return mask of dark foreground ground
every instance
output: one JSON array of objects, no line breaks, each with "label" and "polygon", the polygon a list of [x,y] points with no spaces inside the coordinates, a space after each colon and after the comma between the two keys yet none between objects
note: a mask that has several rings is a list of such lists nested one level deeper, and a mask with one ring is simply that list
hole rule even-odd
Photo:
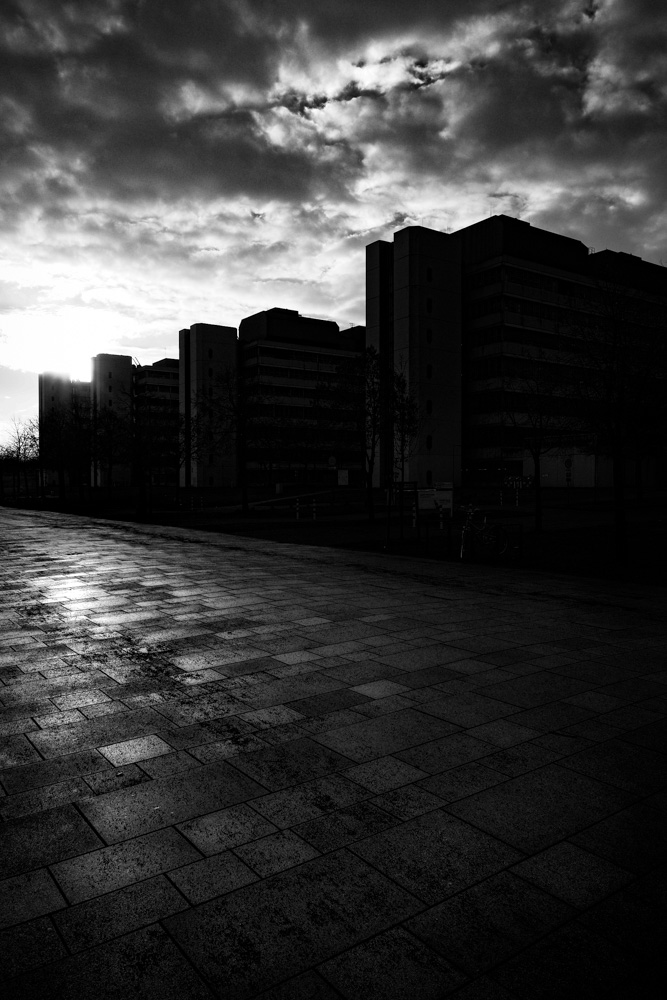
[{"label": "dark foreground ground", "polygon": [[0,782],[0,900],[3,995],[12,998],[189,998],[501,1000],[525,998],[655,998],[664,996],[667,770],[664,590],[490,566],[421,560],[0,508]]}]

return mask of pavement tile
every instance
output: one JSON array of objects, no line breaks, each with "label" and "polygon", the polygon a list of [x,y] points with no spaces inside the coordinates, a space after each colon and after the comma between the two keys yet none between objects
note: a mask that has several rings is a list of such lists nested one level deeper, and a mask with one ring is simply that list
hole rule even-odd
[{"label": "pavement tile", "polygon": [[118,769],[109,767],[104,770],[85,775],[85,781],[95,795],[103,795],[116,790],[129,787],[148,780],[148,775],[133,763]]},{"label": "pavement tile", "polygon": [[510,747],[484,757],[484,765],[511,777],[530,771],[559,759],[561,755],[539,745],[531,743],[523,743],[517,746]]},{"label": "pavement tile", "polygon": [[0,929],[49,914],[66,906],[66,902],[46,868],[37,870],[0,881]]},{"label": "pavement tile", "polygon": [[196,860],[200,858],[200,853],[173,828],[161,830],[51,865],[51,870],[61,889],[71,903],[78,903]]},{"label": "pavement tile", "polygon": [[456,694],[446,695],[434,693],[433,697],[423,705],[422,710],[429,714],[464,727],[472,727],[511,715],[517,710],[513,707],[473,691],[462,694]]},{"label": "pavement tile", "polygon": [[667,839],[665,835],[665,818],[660,811],[640,802],[607,817],[570,838],[573,843],[586,850],[594,853],[623,869],[638,873],[644,873],[662,864],[667,856]]},{"label": "pavement tile", "polygon": [[625,885],[632,879],[631,874],[604,859],[569,842],[562,842],[521,862],[512,868],[512,872],[547,891],[575,907],[584,908],[589,906]]},{"label": "pavement tile", "polygon": [[32,997],[41,1000],[60,1000],[64,997],[74,997],[78,1000],[116,1000],[120,997],[145,1000],[213,1000],[213,995],[160,926],[155,924],[44,968],[8,984],[5,994],[6,1000],[27,1000]]},{"label": "pavement tile", "polygon": [[446,807],[449,812],[500,838],[507,843],[527,852],[536,852],[580,831],[606,816],[623,808],[631,797],[628,793],[556,765],[550,764],[530,773],[524,774],[451,803]]},{"label": "pavement tile", "polygon": [[564,766],[631,792],[647,794],[667,787],[667,760],[663,754],[619,740],[612,739],[570,756],[561,762]]},{"label": "pavement tile", "polygon": [[405,785],[405,786],[388,791],[371,799],[371,803],[378,806],[392,816],[404,821],[441,807],[445,804],[443,799],[415,785]]},{"label": "pavement tile", "polygon": [[[2,957],[3,981],[3,997],[12,996],[10,981],[14,977],[65,957],[67,952],[49,917],[43,916],[36,919],[12,927],[0,933],[0,953]],[[38,994],[27,991],[17,994],[26,1000]]]},{"label": "pavement tile", "polygon": [[520,860],[522,856],[519,852],[486,833],[439,810],[423,815],[353,845],[349,848],[426,903],[434,904],[491,875]]},{"label": "pavement tile", "polygon": [[41,759],[39,754],[33,745],[24,734],[17,734],[13,735],[0,737],[0,768],[6,768],[40,760]]},{"label": "pavement tile", "polygon": [[106,746],[99,747],[99,751],[115,767],[170,753],[173,749],[156,735],[152,735],[133,739]]},{"label": "pavement tile", "polygon": [[444,994],[465,981],[466,977],[411,934],[401,929],[393,929],[366,941],[321,965],[317,969],[347,1000],[357,1000],[362,997],[372,1000],[385,1000],[390,997],[400,1000],[441,1000]]},{"label": "pavement tile", "polygon": [[578,997],[596,1000],[608,997],[611,989],[621,984],[626,996],[634,996],[632,971],[628,965],[627,957],[604,938],[581,927],[571,925],[551,934],[494,970],[488,975],[518,1000],[533,1000],[537,997],[546,1000],[562,1000],[566,997]]},{"label": "pavement tile", "polygon": [[112,792],[81,804],[80,808],[90,823],[109,844],[178,823],[213,810],[254,798],[267,790],[223,761],[178,774],[152,780]]},{"label": "pavement tile", "polygon": [[23,873],[103,846],[100,839],[72,805],[62,805],[36,814],[6,821],[2,830],[3,849],[0,855],[0,877],[4,878]]},{"label": "pavement tile", "polygon": [[7,820],[43,811],[61,805],[76,801],[91,795],[91,789],[82,778],[72,778],[64,781],[12,795],[6,796],[0,799],[0,814],[3,820]]},{"label": "pavement tile", "polygon": [[166,920],[165,924],[171,936],[214,988],[230,998],[250,997],[331,958],[369,936],[381,932],[421,908],[416,899],[344,849],[256,883],[252,884]]},{"label": "pavement tile", "polygon": [[219,811],[202,816],[179,825],[177,829],[205,855],[211,855],[277,831],[275,827],[250,806],[242,803]]},{"label": "pavement tile", "polygon": [[169,873],[169,877],[191,904],[201,904],[257,880],[257,875],[231,851],[226,851],[179,868]]},{"label": "pavement tile", "polygon": [[344,777],[348,778],[360,784],[371,792],[379,793],[393,789],[425,777],[426,773],[391,756],[387,756],[348,769],[343,772]]},{"label": "pavement tile", "polygon": [[158,875],[74,905],[54,915],[54,923],[72,953],[84,950],[148,925],[187,908],[188,904],[170,881],[163,875]]},{"label": "pavement tile", "polygon": [[281,985],[258,994],[260,1000],[340,1000],[340,993],[332,988],[317,972],[312,971],[290,979]]},{"label": "pavement tile", "polygon": [[166,725],[163,717],[150,709],[143,709],[137,711],[108,716],[89,721],[42,731],[32,735],[35,747],[48,759],[104,745],[124,737],[128,739],[158,731]]},{"label": "pavement tile", "polygon": [[478,976],[540,938],[551,929],[567,921],[574,913],[572,908],[541,889],[527,884],[510,872],[501,872],[427,910],[408,921],[407,928],[432,948],[471,976]]},{"label": "pavement tile", "polygon": [[336,850],[358,840],[371,836],[396,824],[396,819],[382,809],[367,801],[360,801],[298,825],[294,829],[295,833],[309,843],[320,853]]},{"label": "pavement tile", "polygon": [[406,709],[386,716],[358,723],[339,729],[319,734],[314,737],[319,742],[354,761],[361,762],[383,756],[436,739],[454,731],[457,728],[450,723],[439,720],[412,709]]},{"label": "pavement tile", "polygon": [[536,738],[540,736],[539,732],[517,724],[506,718],[502,718],[473,727],[468,730],[468,735],[501,748],[510,747]]},{"label": "pavement tile", "polygon": [[318,851],[309,843],[304,840],[292,830],[282,830],[251,842],[234,847],[234,853],[247,865],[263,878],[303,863],[310,860],[318,855]]},{"label": "pavement tile", "polygon": [[415,747],[394,753],[399,759],[431,774],[450,769],[471,761],[482,758],[494,752],[494,747],[488,743],[478,740],[464,732],[453,732],[451,735],[425,742]]},{"label": "pavement tile", "polygon": [[349,765],[349,759],[310,738],[302,738],[285,744],[251,752],[235,758],[234,765],[237,769],[263,785],[266,789],[275,790],[340,770]]},{"label": "pavement tile", "polygon": [[253,799],[252,804],[253,808],[264,816],[278,828],[287,828],[336,810],[366,797],[369,793],[356,783],[339,774],[334,774],[306,782],[292,787]]}]

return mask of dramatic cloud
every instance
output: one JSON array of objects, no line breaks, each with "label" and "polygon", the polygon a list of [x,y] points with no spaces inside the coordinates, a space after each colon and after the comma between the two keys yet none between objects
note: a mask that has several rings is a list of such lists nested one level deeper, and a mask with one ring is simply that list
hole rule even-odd
[{"label": "dramatic cloud", "polygon": [[[176,351],[178,328],[200,320],[236,325],[244,315],[278,304],[345,322],[364,322],[363,245],[409,223],[454,229],[502,211],[583,240],[667,262],[664,153],[667,128],[667,18],[648,0],[525,0],[366,0],[188,0],[5,0],[0,15],[0,145],[3,169],[0,190],[0,363],[17,372],[68,368],[85,377],[90,355],[102,350],[129,353],[146,362]],[[5,391],[3,418],[25,406]]]}]

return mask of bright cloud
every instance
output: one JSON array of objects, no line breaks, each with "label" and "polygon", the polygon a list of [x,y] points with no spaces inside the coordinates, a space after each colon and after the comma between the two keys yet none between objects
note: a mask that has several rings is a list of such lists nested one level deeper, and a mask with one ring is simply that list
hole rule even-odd
[{"label": "bright cloud", "polygon": [[355,0],[211,0],[136,4],[130,0],[5,0],[0,15],[0,145],[4,155],[0,191],[0,366],[4,366],[1,420],[25,407],[26,374],[54,368],[85,376],[91,355],[103,351],[129,353],[146,362],[176,353],[178,328],[200,321],[237,325],[243,316],[277,305],[347,323],[364,321],[364,245],[412,222],[451,230],[501,211],[594,244],[632,252],[654,261],[667,260],[664,157],[667,96],[666,17],[649,0],[560,0],[548,6],[535,0],[393,0],[363,4]]}]

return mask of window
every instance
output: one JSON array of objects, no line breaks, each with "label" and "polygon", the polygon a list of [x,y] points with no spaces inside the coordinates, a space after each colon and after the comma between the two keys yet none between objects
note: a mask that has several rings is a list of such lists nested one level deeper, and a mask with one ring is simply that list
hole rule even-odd
[{"label": "window", "polygon": [[432,269],[431,267],[427,267],[426,270],[426,279],[428,283],[432,282],[433,278],[433,274]]},{"label": "window", "polygon": [[430,416],[432,413],[432,400],[428,399],[426,401],[426,414]]},{"label": "window", "polygon": [[432,330],[431,328],[427,328],[426,333],[426,339],[427,343],[431,343],[433,338]]},{"label": "window", "polygon": [[108,376],[108,378],[112,379],[112,373],[113,372],[109,371]]},{"label": "window", "polygon": [[432,470],[428,469],[430,470],[426,470],[426,479],[427,487],[432,487],[433,483],[433,481]]},{"label": "window", "polygon": [[432,376],[432,365],[428,364],[427,363],[426,370],[426,378],[431,380]]},{"label": "window", "polygon": [[432,448],[433,443],[432,436],[433,435],[427,435],[426,440],[426,449],[430,451]]},{"label": "window", "polygon": [[108,387],[108,391],[111,392],[112,392],[112,387],[110,384]]},{"label": "window", "polygon": [[213,358],[213,351],[214,350],[210,349],[208,351],[208,358],[211,359]]},{"label": "window", "polygon": [[208,372],[209,377],[212,377],[213,375],[213,371],[211,367],[210,369],[209,367]]},{"label": "window", "polygon": [[426,310],[427,314],[431,314],[432,312],[432,299],[427,297],[426,302]]}]

